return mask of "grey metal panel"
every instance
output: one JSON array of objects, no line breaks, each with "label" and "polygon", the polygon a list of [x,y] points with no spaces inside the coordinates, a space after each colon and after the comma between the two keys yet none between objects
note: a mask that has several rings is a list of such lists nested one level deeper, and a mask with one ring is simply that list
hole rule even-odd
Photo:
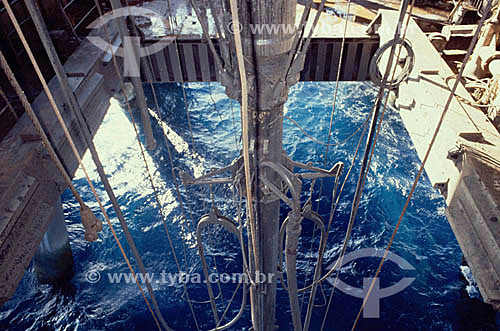
[{"label": "grey metal panel", "polygon": [[318,44],[316,43],[311,43],[308,52],[309,61],[308,74],[309,75],[308,80],[310,81],[314,81],[315,79],[316,66],[317,60],[317,56]]},{"label": "grey metal panel", "polygon": [[150,71],[146,71],[142,70],[143,74],[145,75],[145,79],[149,82],[149,81],[156,82],[158,81],[157,74],[159,71],[157,67],[156,61],[154,60],[152,56],[146,56],[140,58],[141,64],[141,68],[148,67],[150,68]]},{"label": "grey metal panel", "polygon": [[[356,81],[363,81],[368,79],[368,69],[371,57],[378,44],[378,39],[351,39],[346,42],[342,62],[340,58],[342,42],[341,38],[313,40],[307,55],[304,69],[300,76],[302,81],[311,81],[313,77],[315,81],[336,81],[339,62],[342,66],[340,80]],[[163,82],[182,81],[214,81],[219,80],[219,76],[215,69],[214,60],[206,42],[195,40],[185,40],[179,47],[179,55],[176,49],[176,43],[171,43],[164,51],[151,56],[155,79]],[[183,57],[179,63],[179,56]]]},{"label": "grey metal panel", "polygon": [[202,81],[206,82],[211,81],[210,72],[210,63],[208,57],[209,56],[208,51],[208,45],[205,43],[201,43],[197,45],[199,46],[198,47],[200,59],[200,64],[202,77]]},{"label": "grey metal panel", "polygon": [[356,62],[355,64],[356,58],[356,54],[359,43],[355,42],[351,42],[353,43],[346,43],[346,47],[347,57],[346,56],[344,67],[342,80],[346,81],[350,81],[353,80],[354,73],[356,69]]},{"label": "grey metal panel", "polygon": [[220,82],[219,71],[218,71],[216,66],[215,63],[215,59],[213,58],[213,54],[210,55],[212,55],[212,59],[213,67],[215,73],[216,79],[216,81]]},{"label": "grey metal panel", "polygon": [[196,69],[194,60],[193,51],[193,44],[191,43],[182,44],[184,56],[184,61],[186,68],[187,77],[185,77],[186,82],[187,81],[197,81]]},{"label": "grey metal panel", "polygon": [[154,55],[154,57],[158,66],[159,75],[162,82],[167,82],[171,81],[169,78],[168,71],[165,58],[166,54],[163,49],[162,51],[156,52]]},{"label": "grey metal panel", "polygon": [[183,81],[182,73],[180,65],[178,52],[176,48],[177,44],[177,42],[173,42],[175,43],[171,43],[168,47],[168,52],[170,60],[170,62],[172,65],[172,71],[174,74],[174,81],[180,82]]},{"label": "grey metal panel", "polygon": [[336,81],[337,79],[338,70],[340,61],[341,43],[342,42],[336,42],[332,43],[334,44],[332,53],[330,70],[329,77],[329,81]]},{"label": "grey metal panel", "polygon": [[306,56],[303,69],[300,74],[300,80],[303,81],[310,81],[310,76],[309,72],[310,62],[311,62],[309,57],[307,56]]},{"label": "grey metal panel", "polygon": [[318,81],[324,81],[325,72],[326,66],[325,64],[327,60],[326,58],[327,56],[327,44],[323,42],[321,42],[318,46],[317,58],[316,67],[315,80]]},{"label": "grey metal panel", "polygon": [[362,53],[359,65],[359,69],[357,77],[358,82],[359,81],[363,81],[367,80],[369,76],[368,73],[369,66],[371,59],[371,55],[372,49],[377,45],[374,43],[370,43],[366,42],[368,43],[363,43],[362,48]]}]

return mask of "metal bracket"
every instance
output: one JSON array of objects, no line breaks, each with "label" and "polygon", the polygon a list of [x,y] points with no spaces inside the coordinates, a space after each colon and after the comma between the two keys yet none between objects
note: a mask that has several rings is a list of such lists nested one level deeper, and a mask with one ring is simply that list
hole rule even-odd
[{"label": "metal bracket", "polygon": [[[241,167],[243,163],[243,159],[241,156],[232,161],[230,165],[217,169],[212,170],[208,173],[197,178],[193,178],[190,174],[184,171],[179,170],[179,176],[181,180],[184,185],[208,185],[215,184],[232,183],[238,171]],[[214,177],[229,171],[231,171],[231,177]]]},{"label": "metal bracket", "polygon": [[[343,162],[337,162],[329,171],[315,166],[310,162],[306,164],[294,161],[283,152],[282,163],[277,163],[269,161],[265,161],[261,163],[261,168],[269,168],[277,174],[285,185],[286,189],[277,186],[268,179],[265,172],[261,172],[259,179],[264,184],[263,188],[265,194],[272,193],[282,200],[291,208],[295,210],[300,210],[300,196],[302,185],[301,180],[340,176],[344,166]],[[243,157],[241,156],[234,160],[230,165],[217,169],[215,169],[204,175],[194,179],[190,174],[184,171],[179,171],[179,176],[184,185],[209,185],[216,184],[233,183],[237,180],[242,180]],[[311,171],[302,173],[293,173],[295,167]],[[231,177],[215,177],[227,172],[231,172]],[[290,191],[292,198],[290,199],[286,193]]]}]

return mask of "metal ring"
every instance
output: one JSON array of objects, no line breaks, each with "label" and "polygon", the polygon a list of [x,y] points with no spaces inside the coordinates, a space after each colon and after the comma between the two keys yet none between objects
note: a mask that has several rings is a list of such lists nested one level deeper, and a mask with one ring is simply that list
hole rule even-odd
[{"label": "metal ring", "polygon": [[[374,84],[378,85],[377,86],[389,89],[394,89],[398,87],[403,81],[407,80],[414,67],[415,63],[415,54],[409,41],[405,39],[398,39],[396,40],[392,40],[388,42],[379,48],[375,53],[371,61],[369,70],[370,78]],[[390,48],[398,44],[403,46],[407,52],[406,60],[401,73],[391,81],[383,82],[383,77],[379,70],[378,65],[381,59],[384,52]]]}]

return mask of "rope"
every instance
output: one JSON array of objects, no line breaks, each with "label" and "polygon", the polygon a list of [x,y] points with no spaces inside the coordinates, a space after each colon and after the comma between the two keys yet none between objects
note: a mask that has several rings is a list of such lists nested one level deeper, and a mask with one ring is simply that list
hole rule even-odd
[{"label": "rope", "polygon": [[[499,80],[500,80],[499,76],[495,76],[495,77],[478,80],[470,77],[463,77],[467,80],[471,80],[471,83],[467,82],[465,85],[466,89],[474,88],[475,90],[472,94],[474,98],[477,102],[472,101],[465,98],[457,94],[454,95],[459,101],[473,107],[487,108],[494,107],[493,103],[497,96]],[[457,75],[453,74],[445,78],[445,82],[449,89],[448,82],[454,78],[456,79]]]},{"label": "rope", "polygon": [[[305,204],[310,203],[311,203],[312,205],[314,188],[316,183],[317,178],[313,178],[310,185],[309,195],[308,199]],[[311,241],[309,251],[312,256],[313,251],[313,247],[314,241],[313,239],[315,236],[317,228],[315,223],[314,225],[311,237]],[[306,294],[307,293],[303,292],[300,304],[300,311],[302,314],[302,310]],[[311,259],[309,259],[306,266],[304,270],[308,271],[311,263]],[[304,283],[308,284],[307,283],[309,278],[309,274],[307,272],[306,275]],[[338,175],[337,177],[336,175],[336,181],[337,179]]]},{"label": "rope", "polygon": [[[384,87],[385,89],[394,90],[404,81],[408,78],[414,67],[415,61],[415,54],[409,41],[404,38],[390,40],[378,49],[375,53],[370,63],[369,70],[369,74],[371,79],[374,84],[380,87]],[[387,49],[395,47],[397,45],[401,45],[398,51],[399,52],[398,59],[396,62],[396,67],[398,64],[400,55],[403,47],[407,50],[407,54],[404,65],[401,72],[395,77],[395,68],[391,80],[384,83],[382,79],[382,75],[378,69],[378,65],[384,53]]]},{"label": "rope", "polygon": [[[63,70],[62,65],[58,60],[56,51],[50,39],[49,34],[39,10],[38,6],[31,0],[26,0],[25,3],[38,31],[40,37],[49,57],[51,63],[58,78],[68,105],[72,106],[71,100],[68,94],[73,93],[71,89],[64,72],[64,77],[65,81],[61,80]],[[98,238],[97,232],[102,231],[102,225],[92,212],[89,207],[79,201],[80,205],[80,214],[83,225],[85,229],[85,239],[89,241],[96,241]]]},{"label": "rope", "polygon": [[302,126],[293,119],[290,117],[286,115],[282,116],[287,119],[293,123],[305,136],[315,143],[320,145],[327,146],[338,146],[342,145],[346,143],[356,135],[361,129],[367,125],[369,118],[368,116],[363,123],[351,134],[346,138],[340,142],[331,144],[329,142],[328,144],[321,141],[316,138],[308,133]]},{"label": "rope", "polygon": [[[362,127],[366,127],[369,117],[365,121],[359,128],[348,137],[342,141],[331,145],[330,142],[332,131],[334,114],[336,106],[341,69],[342,60],[345,47],[346,34],[348,25],[348,21],[346,19],[342,40],[340,57],[338,66],[334,96],[330,118],[328,137],[327,143],[322,142],[309,134],[295,121],[289,117],[285,115],[285,118],[289,119],[293,123],[303,132],[306,137],[319,144],[326,146],[326,149],[324,159],[324,165],[328,164],[328,154],[330,146],[339,146],[344,144],[357,134]],[[306,11],[309,11],[312,1],[308,5],[307,9],[304,11],[301,22],[301,28],[305,17]],[[323,0],[317,13],[316,18],[318,20],[324,4]],[[349,0],[347,10],[347,16],[350,14],[351,0]],[[323,181],[322,179],[320,186],[319,196],[321,196],[323,187]],[[327,239],[332,218],[330,218],[327,232],[326,233],[326,239]],[[310,33],[309,40],[311,37],[314,29],[317,23],[315,19],[314,25]],[[335,194],[338,181],[338,176],[336,176],[334,194]],[[307,313],[308,316],[309,314],[311,302],[309,302]],[[314,284],[316,280],[314,280],[310,287],[314,289]],[[302,298],[302,303],[305,296],[305,292]],[[317,208],[319,211],[319,202]],[[319,281],[320,285],[321,281]],[[307,283],[307,276],[306,281]]]},{"label": "rope", "polygon": [[201,15],[198,7],[194,1],[195,0],[189,0],[201,25],[204,36],[208,43],[210,49],[213,55],[217,69],[221,70],[224,68],[224,64],[222,60],[217,52],[213,43],[210,37],[208,27],[208,26],[204,24],[206,23],[204,19],[203,19]]},{"label": "rope", "polygon": [[[329,233],[329,229],[331,225],[333,217],[333,212],[335,211],[346,183],[353,168],[355,159],[359,151],[361,144],[363,136],[364,137],[367,127],[365,127],[361,135],[351,163],[351,165],[345,177],[336,201],[335,204],[332,204],[332,208],[330,214],[329,224],[327,232],[327,238]],[[318,280],[318,284],[324,282],[336,269],[332,269],[325,274],[322,278]],[[311,289],[314,284],[312,283],[307,286],[298,290],[299,294],[309,289]],[[344,246],[346,247],[346,243],[344,240]],[[350,230],[347,231],[350,232]]]},{"label": "rope", "polygon": [[[162,223],[166,234],[170,249],[171,249],[178,273],[182,273],[180,264],[173,242],[167,223],[167,216],[159,197],[159,193],[154,182],[145,154],[144,148],[140,140],[138,128],[135,122],[130,104],[126,96],[123,84],[122,85],[122,92],[126,101],[127,111],[131,119],[131,120],[140,150],[143,161],[144,162],[149,181],[154,193],[156,203],[160,212],[160,215],[162,219]],[[187,284],[183,281],[184,294],[186,294],[189,308],[197,328],[199,331],[199,327],[192,304],[189,299],[189,295],[187,292]],[[151,85],[158,112],[160,112],[159,106],[155,91],[152,85],[151,75],[148,73],[148,80]],[[119,78],[121,83],[122,81],[121,75],[116,66],[116,73]],[[184,242],[183,242],[185,261],[187,256]],[[108,44],[110,44],[110,38],[108,38]],[[150,73],[150,67],[147,72]],[[168,141],[166,141],[167,147],[168,145]],[[125,2],[128,6],[128,1]],[[136,27],[132,25],[133,29]]]},{"label": "rope", "polygon": [[[350,20],[346,19],[345,27],[344,28],[342,40],[341,49],[337,71],[336,82],[333,101],[330,116],[329,129],[327,141],[325,150],[324,159],[325,168],[328,162],[328,157],[331,138],[334,120],[334,116],[336,108],[336,104],[338,95],[339,84],[341,72],[343,56],[345,48],[346,39],[346,35],[349,21]],[[350,14],[351,4],[351,0],[349,0],[347,10],[347,18]],[[322,192],[323,188],[323,179],[320,183],[319,197],[321,197]],[[320,207],[320,200],[317,206],[317,212]]]},{"label": "rope", "polygon": [[[160,325],[142,288],[140,285],[135,273],[120,242],[104,207],[90,179],[72,139],[52,95],[36,61],[16,18],[7,0],[2,0],[2,1],[13,24],[24,46],[45,91],[53,110],[61,125],[75,156],[80,164],[94,196],[95,197],[121,252],[128,267],[132,274],[150,312],[159,330],[161,330]],[[11,74],[11,83],[13,82],[19,96],[25,106],[30,104],[29,103],[21,89],[1,52],[2,56],[2,64]],[[150,292],[153,301],[153,305],[155,304],[154,293]],[[128,229],[124,227],[124,232],[127,237]],[[132,252],[136,251],[135,246],[131,246]],[[145,270],[140,270],[145,274]],[[166,330],[170,330],[167,326]],[[139,255],[138,264],[140,257]]]},{"label": "rope", "polygon": [[[90,131],[87,126],[79,107],[75,107],[71,104],[79,122],[81,130],[82,131],[90,150],[98,172],[107,193],[112,203],[123,230],[125,236],[134,256],[137,261],[140,270],[142,274],[147,274],[141,257],[134,242],[120,208],[115,195],[105,173],[90,135]],[[62,127],[66,137],[68,140],[75,156],[81,165],[93,192],[98,200],[97,193],[93,187],[87,172],[82,163],[81,158],[70,134],[67,128],[52,94],[45,80],[28,44],[7,0],[2,0],[6,9],[23,44],[33,65],[56,116]],[[150,294],[154,309],[160,322],[166,330],[170,330],[161,313],[152,287],[149,281],[146,279],[146,286]],[[115,70],[119,71],[114,55],[111,51],[114,59]],[[120,79],[120,81],[123,88],[123,83]]]},{"label": "rope", "polygon": [[[260,269],[259,258],[257,254],[257,250],[256,227],[253,209],[253,204],[251,178],[250,167],[249,142],[249,136],[248,127],[249,123],[248,114],[248,90],[247,81],[241,37],[239,29],[236,28],[234,35],[236,49],[236,53],[241,84],[241,111],[242,125],[243,147],[244,170],[245,174],[245,184],[247,199],[247,211],[250,221],[250,229],[252,242],[252,246],[256,271],[258,273]],[[233,27],[239,27],[240,25],[236,0],[230,0],[230,5],[233,23]]]},{"label": "rope", "polygon": [[[177,181],[176,176],[174,171],[175,167],[174,167],[172,154],[170,150],[168,139],[165,131],[163,129],[163,135],[165,139],[166,144],[169,156],[170,166],[171,164],[172,176],[175,183],[177,195],[180,205],[183,218],[187,219],[184,208],[182,199],[180,194],[180,190]],[[155,103],[158,114],[160,121],[164,121],[161,114],[159,105],[156,93],[155,88],[151,80],[149,82],[152,90]],[[182,298],[188,302],[190,305],[193,303],[203,304],[212,302],[211,300],[205,301],[197,301],[191,300],[188,295],[186,285],[185,288]],[[219,294],[215,297],[210,299],[215,300],[222,297],[222,292],[220,288],[220,283],[218,283],[219,290]],[[187,300],[183,298],[184,294],[188,296]],[[172,23],[172,15],[170,10],[170,19]],[[195,317],[195,322],[199,330],[198,324]],[[192,214],[190,209],[191,221],[193,218]],[[152,70],[148,66],[147,70]],[[187,260],[185,252],[185,260]],[[216,273],[217,271],[217,264],[216,266]],[[185,251],[185,244],[184,247],[184,253]],[[216,107],[215,103],[213,107]],[[148,61],[150,67],[151,65]],[[192,306],[191,308],[193,313]]]},{"label": "rope", "polygon": [[[213,213],[209,215],[204,215],[200,220],[196,229],[197,245],[205,276],[208,280],[208,269],[202,243],[202,232],[204,228],[210,225],[219,225],[229,232],[236,236],[240,242],[240,247],[244,245],[241,233],[230,219]],[[245,282],[243,285],[243,290],[242,301],[239,312],[237,314],[231,321],[222,326],[219,326],[226,314],[240,286],[237,286],[228,305],[225,310],[221,319],[219,320],[216,309],[215,300],[210,282],[207,282],[207,288],[210,296],[210,300],[214,317],[216,321],[216,327],[211,331],[217,330],[217,331],[226,329],[230,327],[240,319],[246,305],[246,290],[247,288]],[[243,251],[242,250],[243,260],[245,260]]]},{"label": "rope", "polygon": [[[332,131],[334,119],[334,114],[336,109],[336,105],[338,94],[339,84],[341,72],[342,62],[345,46],[347,29],[349,20],[346,21],[343,33],[341,48],[338,67],[337,71],[335,91],[334,92],[334,96],[330,118],[328,137],[327,141],[326,146],[324,161],[324,165],[326,166],[328,162],[329,145],[331,140]],[[349,0],[347,7],[347,18],[350,14],[351,4],[351,0]],[[321,195],[321,189],[320,191],[320,197]]]},{"label": "rope", "polygon": [[313,0],[310,0],[304,9],[299,26],[292,45],[291,50],[295,50],[294,51],[290,51],[287,60],[287,65],[283,75],[283,80],[285,80],[288,75],[290,69],[294,58],[297,54],[299,49],[298,45],[304,32],[304,27],[307,19],[309,15]]},{"label": "rope", "polygon": [[[3,89],[0,88],[0,94],[2,98],[3,98],[5,102],[7,107],[11,113],[14,117],[16,121],[20,118],[14,109],[8,98],[4,92]],[[1,115],[1,111],[0,113]]]},{"label": "rope", "polygon": [[[171,172],[172,177],[174,182],[176,193],[180,208],[183,219],[188,219],[185,212],[185,209],[175,171],[175,167],[173,161],[173,156],[170,148],[167,134],[162,125],[162,131],[168,153]],[[149,81],[152,91],[155,103],[155,108],[158,115],[158,121],[163,122],[165,121],[161,113],[159,103],[157,97],[155,88],[153,82]],[[190,304],[194,303],[199,304],[205,304],[210,303],[210,300],[202,301],[190,300],[186,285],[184,285],[184,291],[180,298],[186,301]],[[186,247],[184,241],[182,241],[183,245],[184,256],[185,264],[185,269],[188,270],[187,264],[187,258]],[[196,319],[194,319],[196,326],[199,331],[199,326]],[[185,233],[188,233],[183,224],[182,228]],[[217,299],[221,296],[221,292],[214,298]],[[193,218],[191,214],[191,224]],[[185,294],[188,298],[183,298]],[[148,60],[149,66],[151,65]],[[189,309],[193,312],[192,308]],[[150,67],[148,68],[150,71]]]},{"label": "rope", "polygon": [[52,145],[39,120],[26,97],[16,79],[2,52],[0,50],[0,63],[9,81],[17,93],[26,112],[33,124],[38,134],[42,138],[42,143],[48,152],[52,160],[56,166],[59,172],[70,189],[80,206],[80,217],[85,229],[85,239],[89,241],[94,241],[98,239],[97,233],[102,230],[102,224],[96,217],[85,203],[80,195],[74,186],[70,177]]},{"label": "rope", "polygon": [[[210,303],[215,300],[219,298],[223,301],[221,288],[220,286],[220,282],[217,283],[219,290],[219,294],[215,297],[212,295],[211,299],[207,301],[194,301],[189,299],[185,299],[189,303]],[[150,83],[153,94],[158,112],[160,108],[158,102],[154,86],[153,85],[151,80]],[[180,192],[178,190],[178,198],[180,202],[181,208],[183,212],[183,217],[186,218],[184,211],[182,200],[180,196]],[[222,120],[220,113],[217,108],[215,102],[211,93],[211,89],[209,85],[210,91],[210,96],[213,102],[214,102],[214,106],[219,116]],[[230,326],[226,326],[218,327],[223,318],[217,323],[217,330],[221,330],[226,328]],[[171,168],[174,169],[172,157],[170,151],[169,154],[171,164]],[[215,257],[214,258],[215,268],[216,272],[218,272],[217,265]],[[213,204],[213,193],[211,190],[212,202]],[[190,209],[191,220],[193,218],[192,214]],[[173,172],[174,179],[177,184],[175,176]],[[163,121],[160,113],[159,118]],[[167,147],[168,149],[168,140],[166,140]],[[166,139],[167,139],[165,132],[163,132]],[[187,289],[185,289],[185,294],[187,294]],[[224,317],[227,312],[227,308],[225,312]],[[235,293],[232,297],[234,298]],[[231,300],[230,304],[233,301]],[[150,68],[147,69],[150,70]]]},{"label": "rope", "polygon": [[[365,181],[365,174],[367,171],[369,153],[371,149],[378,117],[380,102],[384,92],[384,86],[381,86],[374,105],[372,118],[368,134],[364,155],[362,161],[361,169],[356,188],[349,220],[350,227],[352,227],[355,220],[361,197]],[[394,58],[395,45],[391,49],[391,51],[385,72],[383,81],[386,82],[389,76]],[[408,4],[408,0],[405,0],[402,4],[398,24],[402,23]],[[393,39],[398,39],[399,34],[399,30],[397,28]]]},{"label": "rope", "polygon": [[237,133],[237,128],[234,113],[234,103],[232,99],[230,100],[231,104],[231,113],[233,128],[234,133],[235,137],[235,150],[237,154],[240,150],[239,145],[239,141]]},{"label": "rope", "polygon": [[[325,278],[332,274],[336,269],[342,265],[343,257],[344,257],[353,227],[355,218],[352,217],[352,211],[351,215],[340,256],[335,265],[324,277]],[[381,126],[387,106],[388,96],[387,96],[378,126],[377,130],[366,167],[369,168],[373,154],[380,131]],[[338,279],[341,272],[337,272],[333,288],[328,301],[326,312],[323,319],[321,330],[325,328],[327,314],[330,308]],[[362,137],[364,136],[365,130],[360,138],[352,164],[347,174],[346,179],[343,183],[337,200],[335,203],[335,209],[338,202],[345,185],[347,178],[351,172],[354,164],[354,160],[359,149]],[[414,6],[415,0],[413,0],[410,9],[402,39],[404,40],[407,32],[408,25]],[[387,68],[386,73],[381,85],[380,86],[381,91],[385,88],[388,75]],[[360,174],[361,181],[358,181],[358,188],[360,182],[364,185],[367,172],[364,175]],[[393,68],[391,81],[394,81],[395,71],[396,73],[396,67]],[[372,109],[372,114],[378,106],[378,99]],[[333,217],[334,209],[332,209],[328,228],[330,227],[330,223]],[[397,56],[396,63],[398,63],[401,52],[401,48],[400,48]],[[400,18],[400,22],[404,19],[404,15]],[[390,64],[386,67],[390,69]],[[365,152],[365,160],[366,158],[366,150]],[[378,97],[380,99],[380,92]]]},{"label": "rope", "polygon": [[325,0],[322,0],[317,10],[312,26],[309,32],[309,34],[304,44],[303,45],[301,52],[306,53],[308,49],[310,43],[312,39],[313,34],[319,20],[320,16],[322,13],[324,8],[325,2]]},{"label": "rope", "polygon": [[[169,157],[169,160],[171,168],[172,177],[173,177],[176,190],[176,194],[179,201],[181,212],[184,219],[187,219],[179,185],[177,181],[177,176],[176,176],[173,158],[173,155],[168,143],[168,137],[166,131],[162,130],[165,140]],[[161,114],[155,88],[151,80],[150,85],[152,90],[156,108],[161,122],[166,122],[166,121]],[[173,15],[172,12],[170,0],[168,0],[169,15],[170,23],[176,30],[178,26],[176,16]],[[192,215],[191,216],[191,220],[192,230],[195,231],[194,223]],[[186,109],[187,111],[187,106],[186,99],[184,99]],[[152,66],[149,62],[149,70],[151,70]],[[183,86],[183,95],[186,95]],[[191,138],[193,136],[191,130]],[[178,51],[177,46],[175,51]],[[179,56],[177,52],[178,60]],[[180,78],[183,79],[183,77]]]},{"label": "rope", "polygon": [[[448,111],[459,84],[464,72],[465,66],[464,64],[460,70],[458,77],[454,84],[442,113],[430,142],[423,160],[408,196],[402,211],[397,222],[379,265],[358,313],[351,330],[355,330],[356,327],[364,308],[374,286],[376,279],[380,273],[380,272],[391,247],[410,202],[428,159]],[[487,16],[486,14],[481,19],[471,42],[464,60],[465,65],[469,60],[476,44],[481,30]],[[489,12],[491,8],[492,0],[489,0],[485,12]]]}]

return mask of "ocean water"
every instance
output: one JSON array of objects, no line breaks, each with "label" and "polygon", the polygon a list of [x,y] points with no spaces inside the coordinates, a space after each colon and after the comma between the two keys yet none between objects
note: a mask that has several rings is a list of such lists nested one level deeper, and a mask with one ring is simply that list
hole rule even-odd
[{"label": "ocean water", "polygon": [[[361,319],[357,330],[496,330],[495,315],[487,305],[483,305],[466,266],[461,268],[462,254],[444,215],[445,204],[441,196],[424,176],[419,184],[391,251],[408,261],[415,270],[402,270],[393,262],[386,263],[380,276],[380,288],[388,287],[405,277],[415,278],[412,284],[399,293],[380,300],[380,319]],[[167,129],[170,147],[174,157],[174,167],[198,175],[227,164],[239,155],[239,105],[227,99],[220,84],[188,84],[186,89],[189,106],[190,126],[186,118],[182,89],[178,84],[155,85],[165,122],[154,119],[153,127],[159,148],[145,155],[156,185],[182,272],[201,273],[200,259],[197,254],[193,229],[199,219],[214,204],[226,216],[234,218],[237,213],[233,193],[228,185],[209,187],[180,187],[186,214],[185,219],[180,211],[161,125]],[[152,330],[157,329],[134,282],[111,283],[108,274],[129,272],[106,224],[98,242],[84,242],[77,203],[68,190],[62,197],[75,263],[75,275],[71,282],[60,288],[38,284],[31,265],[24,276],[13,298],[0,308],[0,330]],[[177,269],[129,117],[114,100],[94,141],[148,271],[158,277],[161,272],[176,273]],[[410,139],[397,112],[388,110],[367,179],[348,252],[364,248],[385,248],[420,164]],[[324,141],[327,137],[334,83],[299,83],[291,89],[286,108],[287,115],[302,124],[311,135]],[[178,330],[207,330],[214,327],[210,304],[193,302],[196,324],[190,311],[183,285],[178,281],[152,282],[163,314],[171,328]],[[375,89],[365,83],[341,83],[335,118],[332,142],[343,141],[359,128],[367,117],[374,101]],[[323,318],[327,313],[326,330],[349,330],[363,300],[335,290],[331,307],[326,313],[325,302],[333,287],[326,281],[317,296],[310,330],[319,330]],[[203,240],[211,272],[228,273],[241,272],[242,259],[237,240],[221,228],[212,227],[203,232]],[[323,269],[337,259],[345,233],[359,169],[359,155],[341,198],[328,239]],[[325,147],[312,142],[291,122],[284,119],[284,148],[294,160],[323,166]],[[304,220],[297,265],[300,287],[311,282],[319,237],[310,222]],[[378,264],[378,258],[362,258],[345,265],[339,279],[354,287],[363,287],[363,278],[373,277]],[[351,162],[361,131],[342,145],[330,148],[328,168],[338,161],[345,162],[344,177]],[[99,180],[90,156],[86,154],[84,162],[95,184],[129,257],[135,265],[110,203]],[[319,182],[314,186],[313,200],[321,215],[328,221],[333,185],[332,180],[326,180],[320,197]],[[287,292],[278,285],[277,322],[280,330],[292,329]],[[229,283],[214,287],[220,316],[230,300],[236,285]],[[101,214],[80,169],[74,179],[76,187],[97,215]],[[208,299],[205,285],[189,282],[186,289],[191,301],[202,302]],[[230,330],[250,330],[250,310],[248,305],[241,318]],[[226,322],[236,316],[242,297],[240,288],[227,314]],[[90,271],[100,273],[100,280],[92,284],[87,280]],[[309,196],[310,182],[304,180],[302,201]],[[154,107],[151,90],[145,85],[149,105]],[[282,220],[288,211],[282,207]],[[306,295],[303,314],[308,300]]]}]

